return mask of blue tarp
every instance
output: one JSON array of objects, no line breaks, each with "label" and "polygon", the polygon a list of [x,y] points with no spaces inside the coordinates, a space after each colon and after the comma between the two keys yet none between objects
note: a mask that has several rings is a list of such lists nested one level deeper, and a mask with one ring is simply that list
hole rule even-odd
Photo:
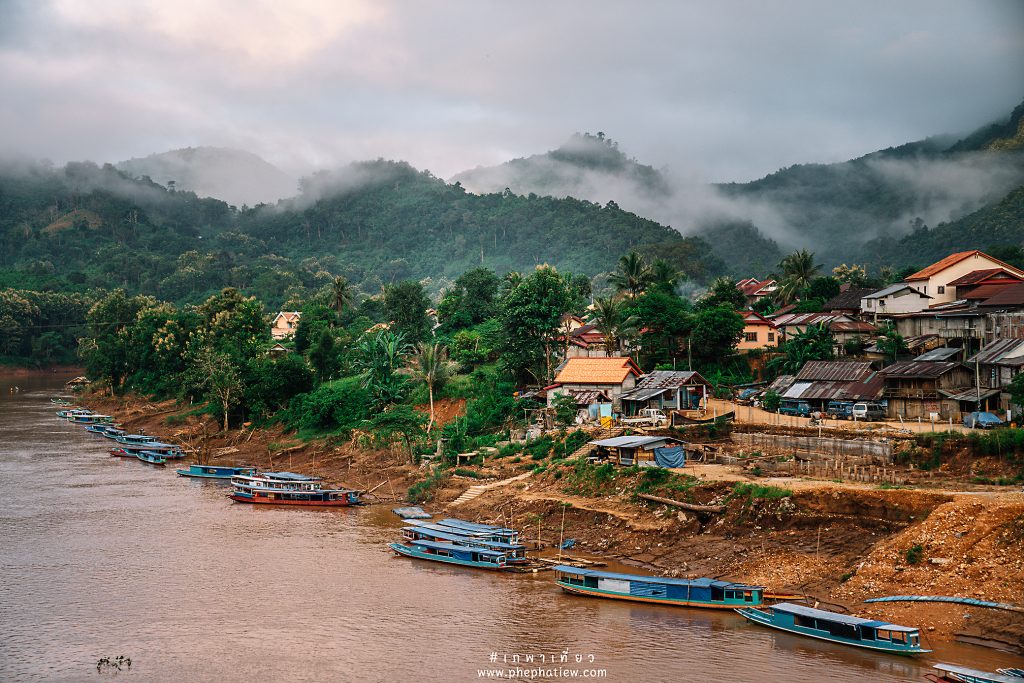
[{"label": "blue tarp", "polygon": [[657,448],[654,449],[655,461],[659,466],[669,468],[677,468],[685,466],[685,450],[679,446]]}]

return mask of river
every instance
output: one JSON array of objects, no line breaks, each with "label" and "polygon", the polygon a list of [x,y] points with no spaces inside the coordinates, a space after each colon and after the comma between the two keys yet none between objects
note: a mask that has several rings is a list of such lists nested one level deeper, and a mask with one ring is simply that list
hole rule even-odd
[{"label": "river", "polygon": [[[604,670],[608,681],[734,682],[739,681],[921,681],[930,660],[988,667],[1013,664],[1015,658],[972,646],[946,645],[937,656],[915,661],[792,637],[749,624],[735,614],[570,597],[552,587],[552,574],[501,575],[398,558],[385,545],[396,536],[398,521],[385,506],[325,511],[268,508],[231,503],[224,485],[176,477],[173,471],[106,455],[110,442],[56,418],[48,397],[61,390],[63,376],[0,378],[0,681],[80,681],[108,678],[95,670],[100,657],[130,656],[132,669],[113,674],[119,679],[147,681],[476,681],[486,679],[488,669],[552,667],[549,660],[568,651],[568,662],[554,664],[559,670]],[[564,680],[569,674],[549,671],[531,680]]]}]

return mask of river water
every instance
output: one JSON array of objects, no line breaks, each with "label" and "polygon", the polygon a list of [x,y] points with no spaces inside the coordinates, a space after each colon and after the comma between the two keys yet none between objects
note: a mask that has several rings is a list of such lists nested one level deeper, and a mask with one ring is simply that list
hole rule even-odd
[{"label": "river water", "polygon": [[[608,681],[734,682],[739,681],[921,681],[930,660],[982,666],[1010,665],[1014,658],[971,646],[945,646],[937,657],[916,661],[829,645],[752,626],[733,613],[661,607],[567,596],[552,586],[552,574],[501,575],[398,558],[385,545],[396,536],[398,521],[384,506],[326,511],[268,508],[231,503],[224,485],[176,477],[172,470],[106,455],[110,442],[56,418],[49,397],[61,389],[61,377],[0,378],[0,681],[80,681],[107,678],[147,681],[480,681],[490,669],[550,669],[531,680],[565,680],[571,670],[605,671]],[[130,672],[96,674],[97,660],[121,654],[133,659]]]}]

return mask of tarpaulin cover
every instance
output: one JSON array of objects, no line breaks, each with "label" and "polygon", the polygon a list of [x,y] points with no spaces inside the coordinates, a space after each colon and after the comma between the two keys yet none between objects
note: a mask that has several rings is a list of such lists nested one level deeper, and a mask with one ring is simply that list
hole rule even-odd
[{"label": "tarpaulin cover", "polygon": [[655,462],[661,467],[672,468],[684,467],[685,463],[685,452],[683,448],[679,446],[654,448]]}]

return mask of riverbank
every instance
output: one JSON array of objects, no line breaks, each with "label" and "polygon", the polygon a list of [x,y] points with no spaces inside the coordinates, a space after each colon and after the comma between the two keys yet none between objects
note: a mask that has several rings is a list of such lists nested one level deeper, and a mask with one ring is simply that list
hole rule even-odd
[{"label": "riverbank", "polygon": [[[447,475],[438,479],[430,508],[481,521],[496,521],[524,529],[526,538],[550,549],[567,537],[577,540],[573,553],[605,559],[660,575],[724,577],[768,586],[772,591],[812,596],[821,606],[922,627],[928,640],[973,642],[1024,655],[1024,614],[970,607],[919,603],[863,604],[868,597],[911,594],[956,595],[1020,604],[1020,581],[1024,573],[1024,495],[992,487],[958,486],[947,478],[935,489],[889,489],[800,478],[759,478],[740,467],[708,465],[681,471],[652,486],[648,474],[621,470],[597,482],[592,471],[568,463],[550,462],[544,471],[505,487],[490,489],[468,503],[451,505],[470,485],[502,479],[533,469],[538,464],[529,457],[489,457],[482,465],[459,470],[471,476]],[[403,501],[410,486],[427,478],[429,470],[412,464],[405,450],[371,448],[360,434],[340,442],[329,438],[305,443],[278,428],[219,431],[215,419],[171,402],[154,403],[135,398],[90,396],[89,406],[115,416],[125,427],[177,441],[212,464],[249,464],[269,469],[285,469],[322,476],[327,482],[373,492],[369,499],[381,502]],[[725,513],[697,513],[635,499],[634,492],[646,486],[646,491],[703,505],[725,505]]]}]

